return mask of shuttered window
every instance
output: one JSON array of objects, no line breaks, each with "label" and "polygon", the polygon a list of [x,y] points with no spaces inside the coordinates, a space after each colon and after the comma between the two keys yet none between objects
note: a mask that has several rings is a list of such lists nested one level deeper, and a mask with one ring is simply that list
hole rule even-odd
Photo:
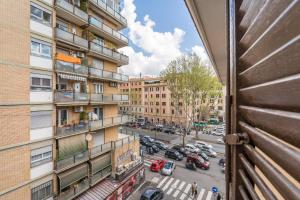
[{"label": "shuttered window", "polygon": [[42,164],[46,163],[52,160],[52,146],[48,146],[44,147],[32,150],[31,153],[31,167],[35,167]]},{"label": "shuttered window", "polygon": [[52,196],[52,181],[47,181],[49,182],[43,183],[44,184],[38,186],[38,187],[33,188],[31,191],[31,200],[46,200],[48,198]]},{"label": "shuttered window", "polygon": [[238,136],[244,141],[243,145],[231,145],[231,151],[227,151],[228,158],[231,158],[227,165],[229,178],[227,183],[230,187],[230,199],[236,200],[245,199],[300,199],[300,175],[299,171],[300,161],[300,133],[300,55],[300,2],[296,0],[275,1],[267,0],[231,0],[229,7],[229,12],[231,29],[230,33],[231,47],[230,51],[231,57],[230,80],[233,99],[231,108],[232,120],[230,133]]},{"label": "shuttered window", "polygon": [[31,112],[31,129],[38,129],[43,128],[52,127],[52,111],[34,111],[36,112]]}]

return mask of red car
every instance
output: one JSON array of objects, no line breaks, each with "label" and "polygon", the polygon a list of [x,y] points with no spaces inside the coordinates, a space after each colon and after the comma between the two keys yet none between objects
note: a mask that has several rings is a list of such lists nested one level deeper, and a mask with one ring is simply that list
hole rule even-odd
[{"label": "red car", "polygon": [[159,172],[164,166],[166,162],[165,160],[156,160],[152,162],[150,166],[150,170],[154,172]]},{"label": "red car", "polygon": [[192,153],[188,155],[187,158],[187,162],[190,163],[195,163],[196,166],[202,169],[208,170],[209,168],[209,162],[206,161],[205,162],[203,158],[196,154]]}]

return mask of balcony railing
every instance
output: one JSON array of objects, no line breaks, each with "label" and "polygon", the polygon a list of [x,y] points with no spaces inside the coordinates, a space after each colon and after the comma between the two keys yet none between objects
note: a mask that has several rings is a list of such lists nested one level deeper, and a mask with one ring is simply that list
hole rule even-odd
[{"label": "balcony railing", "polygon": [[119,40],[128,44],[128,38],[122,34],[115,30],[114,30],[100,21],[94,17],[90,16],[89,19],[89,24],[94,26],[99,29],[100,29],[113,37]]},{"label": "balcony railing", "polygon": [[93,159],[93,157],[98,156],[102,154],[112,150],[112,142],[110,142],[97,146],[93,147],[90,152],[90,155]]},{"label": "balcony railing", "polygon": [[61,61],[57,60],[56,63],[56,70],[59,71],[74,73],[84,75],[88,75],[88,68],[86,66],[72,63]]},{"label": "balcony railing", "polygon": [[89,127],[89,124],[84,122],[80,122],[82,123],[72,125],[68,125],[61,127],[57,127],[56,130],[56,136],[61,137],[65,136],[72,135],[85,132],[88,131]]},{"label": "balcony railing", "polygon": [[88,179],[86,179],[80,182],[81,183],[75,184],[78,186],[74,187],[71,187],[67,190],[63,192],[61,192],[58,196],[58,200],[68,200],[72,199],[76,196],[80,194],[89,188],[89,183]]},{"label": "balcony railing", "polygon": [[127,21],[125,17],[121,16],[119,12],[114,9],[110,7],[102,0],[91,0],[92,3],[96,5],[96,6],[104,11],[122,24],[126,26],[127,26]]},{"label": "balcony railing", "polygon": [[89,99],[89,95],[86,93],[78,93],[71,91],[55,91],[55,101],[56,103],[73,102],[84,102],[88,103]]},{"label": "balcony railing", "polygon": [[129,81],[129,77],[126,75],[125,75],[118,73],[106,71],[100,69],[89,67],[89,74],[90,76],[102,79],[106,79],[114,81],[118,81],[127,82]]},{"label": "balcony railing", "polygon": [[113,142],[113,147],[116,148],[120,147],[126,144],[131,143],[135,140],[139,140],[139,136],[136,134],[132,135],[131,135],[122,139],[121,139],[114,141]]},{"label": "balcony railing", "polygon": [[68,32],[58,28],[56,28],[56,38],[61,40],[73,44],[71,45],[82,47],[80,48],[88,49],[88,41],[85,39],[80,37],[75,34]]},{"label": "balcony railing", "polygon": [[97,44],[93,42],[90,42],[90,50],[98,54],[100,54],[104,56],[109,57],[109,58],[117,61],[124,64],[128,64],[129,60],[128,56],[122,54],[118,52],[114,51],[111,49],[105,47],[101,45]]},{"label": "balcony railing", "polygon": [[106,177],[111,174],[112,170],[111,164],[110,166],[108,166],[100,171],[92,175],[91,180],[91,184],[93,185],[95,184]]},{"label": "balcony railing", "polygon": [[56,6],[61,8],[71,13],[77,17],[78,17],[84,21],[88,22],[88,14],[85,12],[81,10],[75,6],[69,3],[64,0],[56,0]]},{"label": "balcony railing", "polygon": [[91,101],[97,102],[110,103],[114,103],[114,102],[116,103],[124,101],[128,101],[129,99],[128,95],[116,94],[107,95],[99,94],[91,94]]},{"label": "balcony railing", "polygon": [[89,156],[88,151],[84,151],[75,154],[69,157],[61,159],[56,162],[56,170],[59,171],[65,168],[70,167],[85,161],[88,160]]}]

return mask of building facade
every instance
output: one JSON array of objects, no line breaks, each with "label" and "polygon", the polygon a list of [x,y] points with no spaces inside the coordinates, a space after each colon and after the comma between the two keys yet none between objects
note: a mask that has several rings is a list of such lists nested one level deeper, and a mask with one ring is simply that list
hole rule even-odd
[{"label": "building facade", "polygon": [[[128,45],[128,39],[118,31],[126,27],[127,23],[126,19],[120,15],[120,2],[115,0],[21,0],[19,1],[3,1],[0,6],[0,61],[0,116],[1,132],[0,153],[0,200],[18,199],[31,200],[48,199],[72,199],[88,192],[90,187],[100,187],[105,178],[110,177],[115,181],[123,181],[127,173],[136,176],[135,170],[140,170],[139,144],[138,137],[134,135],[129,136],[118,133],[118,126],[128,121],[130,116],[118,114],[118,103],[128,101],[128,95],[118,94],[118,84],[128,82],[128,76],[118,73],[118,67],[128,63],[128,57],[118,52],[118,48]],[[114,199],[124,195],[121,190],[113,197],[114,190],[101,197]]]},{"label": "building facade", "polygon": [[[120,107],[120,112],[132,115],[136,119],[140,118],[144,118],[148,121],[153,123],[164,124],[179,124],[183,125],[187,123],[187,119],[185,111],[183,107],[183,102],[179,100],[177,109],[176,107],[171,95],[172,95],[171,91],[168,88],[166,83],[159,77],[155,78],[147,77],[141,78],[130,78],[128,83],[120,84],[120,93],[129,95],[129,102],[122,103]],[[225,97],[224,93],[226,88],[223,88],[219,95],[213,98],[207,99],[202,102],[202,106],[206,108],[207,112],[206,111],[202,117],[200,114],[195,115],[199,121],[207,120],[210,118],[215,118],[220,121],[224,121]],[[201,102],[200,100],[197,100],[197,104]],[[191,112],[191,107],[188,112]]]}]

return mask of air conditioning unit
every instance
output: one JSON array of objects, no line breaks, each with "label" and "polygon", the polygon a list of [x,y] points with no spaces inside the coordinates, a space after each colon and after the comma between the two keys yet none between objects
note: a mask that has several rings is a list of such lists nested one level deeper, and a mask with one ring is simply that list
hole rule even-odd
[{"label": "air conditioning unit", "polygon": [[85,56],[83,52],[77,52],[76,56],[77,54],[77,57],[82,58],[86,57]]},{"label": "air conditioning unit", "polygon": [[75,106],[74,108],[74,112],[83,112],[83,106]]}]

